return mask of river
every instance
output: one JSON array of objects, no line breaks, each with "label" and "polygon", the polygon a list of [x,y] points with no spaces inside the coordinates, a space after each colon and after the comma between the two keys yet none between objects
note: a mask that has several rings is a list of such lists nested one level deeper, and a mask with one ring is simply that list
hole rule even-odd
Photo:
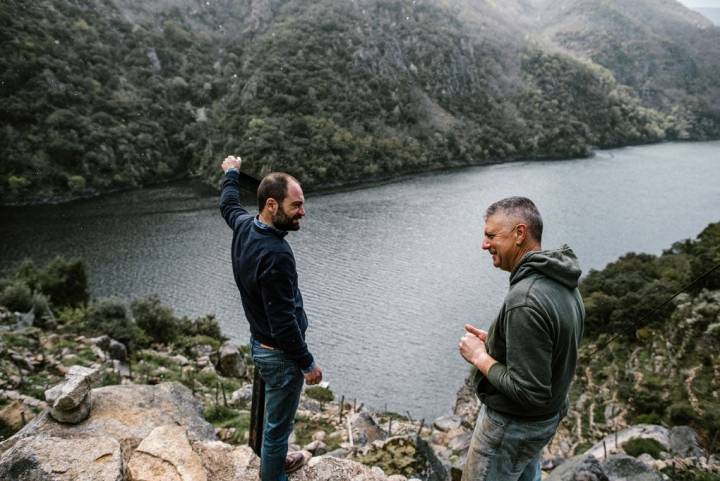
[{"label": "river", "polygon": [[[592,159],[517,162],[420,175],[393,182],[350,191],[309,195],[301,230],[287,236],[296,254],[301,287],[310,321],[307,341],[335,393],[379,409],[387,409],[429,419],[447,413],[468,369],[456,349],[466,321],[486,328],[503,300],[508,274],[493,269],[488,255],[481,250],[483,209],[491,202],[509,195],[526,195],[536,202],[545,220],[544,248],[555,248],[566,242],[576,251],[584,271],[599,269],[628,251],[658,254],[677,240],[695,237],[708,223],[720,220],[720,142],[674,143],[600,151]],[[134,297],[156,293],[180,315],[217,314],[226,335],[238,342],[247,342],[248,330],[229,264],[230,232],[218,214],[217,194],[185,182],[55,206],[1,208],[0,267],[29,256],[41,264],[58,254],[85,259],[94,296]],[[248,205],[255,205],[251,191],[244,192]]]}]

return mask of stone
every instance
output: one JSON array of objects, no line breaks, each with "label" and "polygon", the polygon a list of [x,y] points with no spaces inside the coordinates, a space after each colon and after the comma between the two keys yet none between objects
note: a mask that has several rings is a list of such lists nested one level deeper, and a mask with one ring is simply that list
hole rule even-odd
[{"label": "stone", "polygon": [[220,348],[218,352],[218,357],[217,370],[222,376],[229,377],[241,378],[245,375],[246,369],[244,358],[237,346],[229,342],[225,342]]},{"label": "stone", "polygon": [[314,432],[312,436],[312,440],[322,441],[324,442],[328,434],[324,431],[320,430],[315,432]]},{"label": "stone", "polygon": [[319,440],[314,440],[306,445],[303,449],[308,451],[315,455],[321,455],[327,452],[327,445],[323,442]]},{"label": "stone", "polygon": [[2,423],[14,431],[21,429],[28,421],[35,417],[33,411],[27,408],[23,402],[19,400],[14,400],[0,409],[0,423]]},{"label": "stone", "polygon": [[109,348],[106,350],[110,358],[114,360],[117,360],[123,363],[126,363],[128,358],[128,354],[126,346],[122,343],[113,339],[110,340]]},{"label": "stone", "polygon": [[349,455],[351,451],[348,449],[342,448],[338,448],[334,450],[326,453],[324,456],[329,457],[345,458]]},{"label": "stone", "polygon": [[104,351],[108,351],[109,349],[110,344],[111,340],[110,336],[106,335],[103,335],[96,338],[94,338],[90,339],[90,341]]},{"label": "stone", "polygon": [[188,388],[181,384],[172,382],[159,384],[154,386],[133,384],[108,386],[92,389],[92,409],[91,416],[80,424],[70,425],[56,423],[46,413],[38,416],[14,436],[0,445],[0,453],[11,444],[24,437],[50,436],[62,438],[101,436],[108,436],[115,439],[123,445],[136,446],[157,427],[165,425],[181,425],[187,429],[187,436],[191,441],[216,440],[213,426],[203,418],[201,405]]},{"label": "stone", "polygon": [[449,440],[448,447],[452,450],[457,452],[466,450],[469,448],[472,437],[472,432],[468,432],[458,435]]},{"label": "stone", "polygon": [[696,432],[688,426],[676,426],[671,429],[669,434],[670,442],[670,451],[678,456],[685,458],[688,457],[700,457],[705,455],[705,454],[699,443]]},{"label": "stone", "polygon": [[434,420],[432,425],[437,429],[444,432],[460,427],[462,419],[458,416],[443,416]]},{"label": "stone", "polygon": [[54,407],[51,408],[50,415],[54,420],[60,423],[71,424],[77,424],[87,419],[90,413],[92,405],[91,394],[89,391],[78,406],[68,409],[61,409]]},{"label": "stone", "polygon": [[42,436],[22,438],[0,456],[0,479],[7,480],[39,481],[52,480],[95,481],[123,481],[121,445],[116,440],[106,436],[92,436],[66,439],[40,435]]},{"label": "stone", "polygon": [[252,399],[253,387],[252,382],[244,385],[240,388],[232,393],[230,397],[230,403],[234,406],[246,405],[251,403]]},{"label": "stone", "polygon": [[258,481],[260,460],[249,446],[233,446],[217,441],[200,441],[192,444],[193,449],[201,458],[207,477],[207,481]]},{"label": "stone", "polygon": [[407,479],[405,476],[399,475],[392,475],[387,477],[387,481],[407,481]]},{"label": "stone", "polygon": [[327,456],[313,458],[302,468],[289,476],[290,481],[387,481],[385,476],[355,461]]},{"label": "stone", "polygon": [[657,471],[631,456],[624,454],[610,455],[606,460],[601,463],[601,466],[610,481],[662,481],[663,477],[661,473]]},{"label": "stone", "polygon": [[77,408],[84,400],[91,387],[91,384],[96,381],[99,375],[99,369],[94,369],[86,368],[82,366],[72,366],[66,375],[66,380],[62,383],[44,392],[47,402],[52,404],[53,408],[59,410],[71,410]]},{"label": "stone", "polygon": [[561,465],[551,472],[546,481],[610,481],[596,458],[586,454],[573,457],[567,460]]},{"label": "stone", "polygon": [[184,427],[175,425],[166,425],[155,428],[139,445],[135,450],[127,467],[129,481],[208,481],[201,458],[193,450],[187,437],[187,432]]},{"label": "stone", "polygon": [[605,448],[609,454],[625,453],[622,449],[622,445],[631,439],[637,438],[646,439],[653,439],[660,443],[667,452],[670,448],[670,441],[669,432],[667,428],[661,426],[649,424],[634,425],[617,432],[617,434],[610,434],[587,450],[585,454],[594,456],[597,459],[603,459],[605,455]]},{"label": "stone", "polygon": [[376,440],[383,439],[387,436],[376,423],[370,414],[366,412],[359,412],[350,416],[350,423],[352,428],[353,442],[359,445],[363,445],[371,443]]}]

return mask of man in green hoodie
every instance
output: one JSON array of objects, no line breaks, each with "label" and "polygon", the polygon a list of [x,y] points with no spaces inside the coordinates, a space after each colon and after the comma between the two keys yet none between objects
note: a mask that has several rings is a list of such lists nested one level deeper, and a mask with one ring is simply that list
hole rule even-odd
[{"label": "man in green hoodie", "polygon": [[482,248],[490,253],[495,267],[510,272],[510,286],[498,316],[487,332],[468,325],[459,345],[460,355],[477,369],[475,378],[478,397],[482,404],[466,460],[462,481],[541,481],[540,461],[542,449],[551,440],[568,408],[568,394],[576,366],[578,348],[581,340],[585,313],[578,286],[581,271],[573,251],[567,245],[557,250],[542,251],[541,244],[543,223],[539,212],[532,200],[522,197],[510,197],[494,203],[486,210],[484,237]]}]

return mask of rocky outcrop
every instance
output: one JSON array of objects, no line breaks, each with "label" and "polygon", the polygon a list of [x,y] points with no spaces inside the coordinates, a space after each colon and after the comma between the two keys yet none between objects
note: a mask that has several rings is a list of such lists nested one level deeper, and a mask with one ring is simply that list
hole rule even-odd
[{"label": "rocky outcrop", "polygon": [[663,477],[661,473],[643,463],[643,462],[631,456],[620,454],[608,457],[608,459],[602,462],[601,466],[610,481],[663,481]]},{"label": "rocky outcrop", "polygon": [[218,373],[224,376],[229,377],[242,378],[246,372],[246,365],[242,354],[236,345],[226,342],[220,347],[218,354],[219,359],[216,368]]},{"label": "rocky outcrop", "polygon": [[546,481],[610,481],[595,457],[588,455],[580,455],[566,461],[554,470],[552,472]]},{"label": "rocky outcrop", "polygon": [[66,381],[44,392],[46,400],[52,407],[49,414],[57,421],[63,423],[76,424],[84,420],[88,417],[91,406],[91,400],[90,389],[93,383],[97,380],[99,372],[98,369],[92,369],[79,366],[72,366],[67,372]]}]

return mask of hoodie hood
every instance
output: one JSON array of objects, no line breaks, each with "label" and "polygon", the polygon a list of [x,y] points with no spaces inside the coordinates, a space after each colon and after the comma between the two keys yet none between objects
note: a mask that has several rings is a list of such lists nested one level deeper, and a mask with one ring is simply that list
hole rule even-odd
[{"label": "hoodie hood", "polygon": [[570,247],[563,245],[560,249],[541,251],[536,251],[528,253],[522,258],[519,264],[510,276],[510,284],[513,285],[526,277],[536,271],[570,288],[574,288],[578,287],[578,282],[582,272],[576,256]]}]

